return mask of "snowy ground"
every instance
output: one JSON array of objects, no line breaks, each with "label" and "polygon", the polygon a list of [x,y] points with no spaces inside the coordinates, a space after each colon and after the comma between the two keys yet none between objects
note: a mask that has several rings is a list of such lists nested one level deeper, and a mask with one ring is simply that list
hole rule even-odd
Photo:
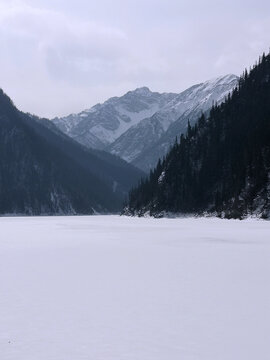
[{"label": "snowy ground", "polygon": [[142,219],[111,216],[90,217],[14,218],[0,218],[0,360],[7,360],[256,360],[270,360],[270,222],[250,220],[242,221],[207,219]]}]

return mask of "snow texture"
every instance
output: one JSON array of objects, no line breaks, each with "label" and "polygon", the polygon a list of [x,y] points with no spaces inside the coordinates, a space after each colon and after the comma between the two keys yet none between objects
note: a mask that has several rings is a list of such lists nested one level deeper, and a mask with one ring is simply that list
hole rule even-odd
[{"label": "snow texture", "polygon": [[270,290],[269,286],[270,266],[270,222],[254,220],[236,221],[232,220],[183,218],[172,219],[135,218],[112,216],[95,216],[91,217],[72,217],[0,218],[0,356],[1,360],[195,360],[230,360],[234,359],[255,360],[270,360],[269,340],[270,328]]}]

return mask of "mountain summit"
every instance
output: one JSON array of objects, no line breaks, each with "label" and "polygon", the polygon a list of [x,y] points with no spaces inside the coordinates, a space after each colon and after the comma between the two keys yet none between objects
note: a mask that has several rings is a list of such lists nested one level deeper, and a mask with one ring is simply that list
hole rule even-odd
[{"label": "mountain summit", "polygon": [[78,114],[72,114],[66,117],[53,119],[53,123],[62,131],[84,145],[91,148],[104,149],[110,145],[130,128],[137,125],[144,119],[150,117],[176,96],[176,94],[160,94],[156,92],[152,92],[146,87],[141,87],[127,93],[121,97],[113,97],[106,101],[102,104],[98,104],[87,110],[85,110]]},{"label": "mountain summit", "polygon": [[175,140],[175,136],[186,132],[188,120],[193,124],[202,112],[207,112],[214,103],[221,103],[227,95],[238,84],[238,77],[230,74],[192,86],[179,94],[173,93],[163,93],[153,92],[147,87],[143,87],[127,92],[124,96],[111,98],[102,104],[98,104],[78,114],[72,114],[66,117],[53,119],[53,123],[62,131],[80,143],[90,148],[102,149],[110,152],[146,171],[155,166],[159,157],[163,157]]}]

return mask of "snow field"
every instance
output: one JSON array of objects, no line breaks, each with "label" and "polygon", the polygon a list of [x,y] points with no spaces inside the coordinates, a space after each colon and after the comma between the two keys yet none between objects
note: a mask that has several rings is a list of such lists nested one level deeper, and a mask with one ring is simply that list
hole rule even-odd
[{"label": "snow field", "polygon": [[212,219],[143,219],[112,216],[95,216],[91,217],[62,217],[0,218],[0,360],[215,360],[270,360],[270,222],[252,220],[240,221]]}]

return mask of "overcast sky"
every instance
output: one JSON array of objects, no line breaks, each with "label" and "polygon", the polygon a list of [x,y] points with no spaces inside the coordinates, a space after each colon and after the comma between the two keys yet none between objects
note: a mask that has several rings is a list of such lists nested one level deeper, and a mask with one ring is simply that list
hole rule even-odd
[{"label": "overcast sky", "polygon": [[0,0],[0,86],[13,100],[21,110],[48,117],[66,115],[72,112],[78,112],[112,96],[120,95],[137,87],[148,86],[152,91],[167,92],[179,92],[192,85],[220,75],[231,73],[240,74],[244,68],[251,66],[263,51],[268,52],[270,45],[270,0],[264,0],[137,0]]}]

